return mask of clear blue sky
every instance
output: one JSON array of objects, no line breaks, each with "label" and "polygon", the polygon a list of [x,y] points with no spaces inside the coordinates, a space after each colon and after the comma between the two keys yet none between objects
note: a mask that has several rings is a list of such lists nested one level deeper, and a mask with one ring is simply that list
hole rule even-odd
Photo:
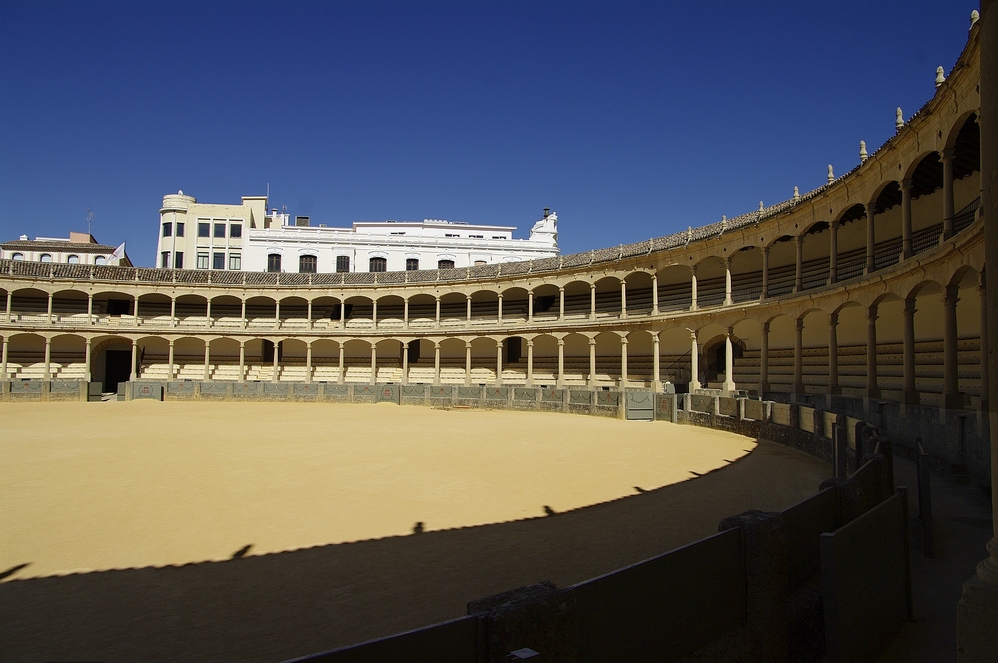
[{"label": "clear blue sky", "polygon": [[0,0],[0,241],[20,236],[63,236],[86,227],[86,207],[96,214],[95,236],[106,244],[125,242],[136,265],[152,265],[162,195],[181,189],[203,202],[237,203],[241,195],[262,195],[270,183],[271,204],[333,226],[364,220],[441,218],[518,226],[522,238],[545,206],[558,211],[561,247],[567,253],[647,239],[746,212],[823,184],[829,162],[839,175],[857,165],[860,138],[873,150],[894,133],[894,108],[910,116],[931,97],[936,66],[950,70],[964,47],[975,1],[703,2],[388,1],[332,2]]}]

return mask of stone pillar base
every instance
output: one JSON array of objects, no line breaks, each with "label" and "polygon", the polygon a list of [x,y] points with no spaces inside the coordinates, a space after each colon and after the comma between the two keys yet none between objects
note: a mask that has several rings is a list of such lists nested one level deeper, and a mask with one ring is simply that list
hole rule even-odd
[{"label": "stone pillar base", "polygon": [[995,627],[998,622],[998,585],[986,583],[975,575],[963,585],[963,594],[957,606],[957,642],[958,662],[963,663],[994,663],[998,658],[998,631]]},{"label": "stone pillar base", "polygon": [[729,393],[736,391],[736,384],[732,381],[724,381],[722,384],[722,391]]},{"label": "stone pillar base", "polygon": [[691,380],[689,383],[688,390],[691,394],[698,390],[702,388],[701,383],[697,380]]},{"label": "stone pillar base", "polygon": [[653,380],[652,383],[652,390],[657,393],[662,391],[662,382],[659,380]]}]

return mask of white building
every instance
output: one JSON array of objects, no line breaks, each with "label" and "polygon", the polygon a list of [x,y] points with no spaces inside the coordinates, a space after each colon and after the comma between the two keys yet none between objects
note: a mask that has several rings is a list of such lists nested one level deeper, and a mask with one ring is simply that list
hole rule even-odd
[{"label": "white building", "polygon": [[557,215],[549,210],[533,225],[528,239],[513,239],[514,226],[477,225],[443,220],[356,222],[349,228],[328,227],[324,224],[313,225],[310,218],[267,209],[267,197],[243,197],[240,205],[204,204],[181,192],[164,196],[159,233],[157,266],[165,268],[300,272],[353,272],[459,268],[480,264],[511,262],[558,256]]},{"label": "white building", "polygon": [[133,266],[125,252],[124,242],[117,247],[101,244],[89,233],[71,232],[69,238],[56,238],[40,237],[30,240],[27,235],[21,235],[18,239],[0,244],[0,258],[10,260],[52,263]]}]

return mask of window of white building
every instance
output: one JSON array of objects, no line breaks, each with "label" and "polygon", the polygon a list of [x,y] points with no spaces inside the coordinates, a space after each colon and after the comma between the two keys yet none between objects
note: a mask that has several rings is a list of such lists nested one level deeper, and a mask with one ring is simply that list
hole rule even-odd
[{"label": "window of white building", "polygon": [[162,236],[167,237],[171,236],[172,232],[172,222],[164,222],[162,225]]},{"label": "window of white building", "polygon": [[299,257],[299,273],[317,273],[317,257],[312,255],[303,255]]},{"label": "window of white building", "polygon": [[215,252],[213,255],[213,269],[222,270],[225,268],[225,252]]},{"label": "window of white building", "polygon": [[241,254],[230,254],[229,259],[229,270],[241,270]]},{"label": "window of white building", "polygon": [[11,257],[12,260],[21,261],[25,260],[24,259],[24,255],[21,253],[14,253]]},{"label": "window of white building", "polygon": [[336,256],[336,272],[340,273],[349,272],[350,270],[350,256]]},{"label": "window of white building", "polygon": [[443,259],[438,261],[438,269],[455,269],[455,260]]},{"label": "window of white building", "polygon": [[281,272],[281,254],[268,254],[267,272]]},{"label": "window of white building", "polygon": [[161,257],[160,268],[169,268],[170,251],[161,252]]},{"label": "window of white building", "polygon": [[371,257],[369,263],[369,272],[385,272],[387,269],[387,262],[386,258],[380,257]]},{"label": "window of white building", "polygon": [[40,259],[41,263],[51,263],[52,261],[52,256],[49,254],[41,254]]},{"label": "window of white building", "polygon": [[419,260],[415,258],[406,258],[406,271],[415,271],[419,269]]},{"label": "window of white building", "polygon": [[241,224],[231,224],[229,228],[229,238],[241,238],[241,234],[242,226]]},{"label": "window of white building", "polygon": [[95,264],[98,265],[106,265],[107,259],[106,261],[106,257],[102,256],[97,256],[95,259]]},{"label": "window of white building", "polygon": [[208,269],[209,261],[209,257],[208,253],[204,252],[205,253],[199,252],[197,255],[197,269]]},{"label": "window of white building", "polygon": [[79,264],[80,260],[79,256],[75,255],[69,255],[67,260],[69,264]]}]

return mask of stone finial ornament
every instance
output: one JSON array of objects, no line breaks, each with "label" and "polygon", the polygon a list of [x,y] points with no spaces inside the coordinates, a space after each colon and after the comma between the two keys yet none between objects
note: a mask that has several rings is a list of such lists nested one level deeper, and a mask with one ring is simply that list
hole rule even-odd
[{"label": "stone finial ornament", "polygon": [[764,211],[764,207],[763,202],[764,201],[760,200],[759,205],[759,210],[760,212]]},{"label": "stone finial ornament", "polygon": [[944,73],[944,69],[942,66],[938,66],[936,70],[935,87],[938,88],[944,83],[946,79]]},{"label": "stone finial ornament", "polygon": [[899,106],[896,110],[896,118],[895,125],[898,132],[905,124],[902,110]]},{"label": "stone finial ornament", "polygon": [[688,225],[688,229],[686,237],[686,245],[688,245],[692,240],[692,227]]},{"label": "stone finial ornament", "polygon": [[796,186],[794,186],[793,197],[793,201],[796,202],[800,200],[799,188]]},{"label": "stone finial ornament", "polygon": [[830,185],[834,180],[835,178],[833,170],[833,167],[830,163],[827,168],[827,181]]},{"label": "stone finial ornament", "polygon": [[859,158],[860,156],[861,163],[864,163],[869,157],[867,150],[866,144],[864,140],[861,140],[860,143]]},{"label": "stone finial ornament", "polygon": [[974,9],[976,10],[972,10],[970,17],[970,28],[972,28],[978,21],[980,17],[978,10]]}]

